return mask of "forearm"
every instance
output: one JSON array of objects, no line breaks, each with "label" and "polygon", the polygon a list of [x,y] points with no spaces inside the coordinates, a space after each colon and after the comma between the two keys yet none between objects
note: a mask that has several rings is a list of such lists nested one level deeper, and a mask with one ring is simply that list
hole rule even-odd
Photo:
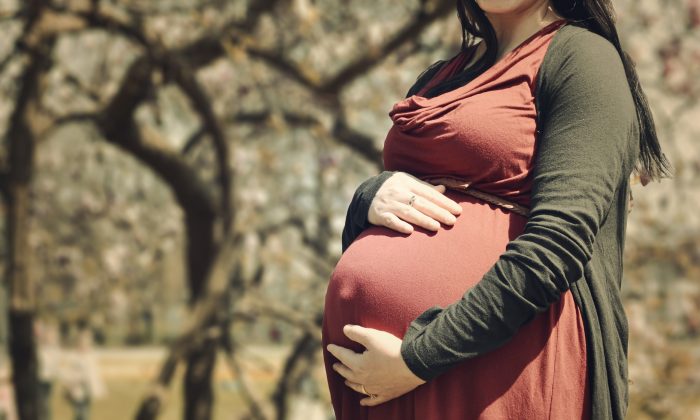
[{"label": "forearm", "polygon": [[517,332],[519,328],[559,299],[562,293],[568,289],[571,283],[582,278],[585,265],[590,257],[589,251],[581,248],[562,251],[552,246],[536,233],[528,233],[509,243],[505,252],[477,284],[466,292],[459,301],[444,308],[432,307],[411,323],[405,335],[401,351],[405,362],[416,375],[427,381],[434,378],[461,361],[489,352],[507,343]]}]

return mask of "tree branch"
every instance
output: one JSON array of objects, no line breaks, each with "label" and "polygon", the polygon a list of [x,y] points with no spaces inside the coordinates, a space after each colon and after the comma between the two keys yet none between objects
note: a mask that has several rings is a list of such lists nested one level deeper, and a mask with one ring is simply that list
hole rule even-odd
[{"label": "tree branch", "polygon": [[203,122],[204,128],[211,136],[216,153],[216,157],[218,168],[218,181],[220,185],[220,213],[223,219],[224,234],[229,231],[234,214],[231,206],[232,186],[231,176],[228,165],[228,158],[230,154],[229,147],[225,137],[224,131],[211,105],[211,101],[198,81],[189,65],[177,56],[170,56],[167,60],[167,68],[175,81],[189,98],[195,110],[200,116]]}]

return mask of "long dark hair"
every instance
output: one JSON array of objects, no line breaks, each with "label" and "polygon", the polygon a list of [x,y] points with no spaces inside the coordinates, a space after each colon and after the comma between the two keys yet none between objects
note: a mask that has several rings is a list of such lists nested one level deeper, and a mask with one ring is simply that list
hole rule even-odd
[{"label": "long dark hair", "polygon": [[[550,0],[550,4],[557,14],[606,38],[614,45],[621,57],[630,89],[635,102],[640,131],[640,146],[639,161],[635,171],[648,180],[658,180],[671,176],[671,165],[661,150],[654,122],[647,99],[640,85],[633,61],[622,48],[615,24],[615,12],[610,0]],[[457,10],[462,28],[462,50],[473,47],[476,38],[481,38],[486,46],[486,52],[468,69],[426,90],[425,97],[433,97],[464,85],[495,63],[498,49],[495,30],[486,16],[474,0],[457,0]],[[447,60],[440,60],[434,63],[419,76],[416,83],[409,91],[407,96],[417,93],[419,87],[432,77]]]}]

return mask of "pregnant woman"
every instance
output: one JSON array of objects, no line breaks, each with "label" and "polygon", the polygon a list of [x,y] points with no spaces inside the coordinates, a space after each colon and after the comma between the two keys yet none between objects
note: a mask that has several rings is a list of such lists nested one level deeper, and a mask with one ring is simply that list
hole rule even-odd
[{"label": "pregnant woman", "polygon": [[327,287],[323,325],[324,360],[334,411],[338,419],[623,419],[627,405],[627,323],[620,296],[625,227],[630,195],[630,175],[635,169],[644,180],[668,176],[669,165],[660,149],[651,115],[633,66],[620,47],[610,0],[460,0],[457,5],[464,38],[461,52],[430,67],[389,114],[393,122],[383,146],[384,172],[360,184],[349,207],[343,237],[343,252]]}]

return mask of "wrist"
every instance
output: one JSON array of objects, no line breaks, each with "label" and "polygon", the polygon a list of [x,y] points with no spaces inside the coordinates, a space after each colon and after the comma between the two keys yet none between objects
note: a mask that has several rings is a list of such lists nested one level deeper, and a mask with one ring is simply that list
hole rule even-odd
[{"label": "wrist", "polygon": [[360,223],[363,229],[372,225],[369,221],[369,210],[372,202],[378,191],[387,179],[394,175],[395,171],[390,171],[384,170],[379,174],[363,182],[358,189],[362,191],[361,195],[358,196],[358,217],[361,218]]}]

